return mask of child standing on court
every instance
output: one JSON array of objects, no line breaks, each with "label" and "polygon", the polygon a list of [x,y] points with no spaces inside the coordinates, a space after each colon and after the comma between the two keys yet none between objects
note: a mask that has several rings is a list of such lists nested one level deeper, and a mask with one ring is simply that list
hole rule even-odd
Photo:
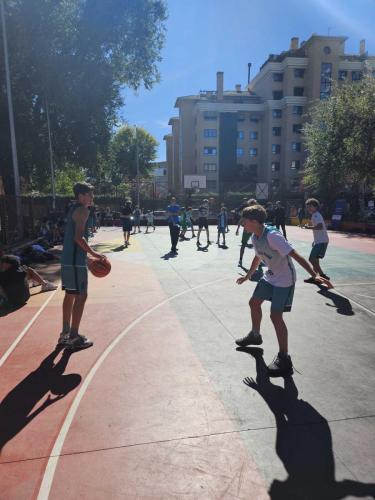
[{"label": "child standing on court", "polygon": [[223,243],[224,248],[226,246],[225,237],[226,230],[227,226],[227,214],[225,206],[222,206],[220,212],[218,216],[218,223],[217,227],[218,231],[217,236],[217,245],[220,245],[220,235],[222,235]]},{"label": "child standing on court", "polygon": [[249,302],[251,312],[252,326],[250,333],[246,336],[236,340],[236,344],[241,347],[262,344],[262,337],[260,333],[260,328],[262,316],[262,303],[266,300],[271,301],[271,319],[275,329],[279,346],[279,351],[272,362],[268,367],[268,375],[273,377],[284,376],[289,376],[293,374],[293,366],[288,350],[288,331],[283,319],[283,313],[291,311],[296,275],[292,259],[299,263],[314,279],[318,283],[322,283],[331,286],[329,281],[319,276],[305,259],[297,253],[279,231],[265,225],[267,214],[265,209],[260,204],[243,209],[242,218],[242,224],[246,232],[253,233],[252,238],[255,254],[249,270],[245,276],[237,279],[238,285],[246,282],[256,270],[261,260],[265,262],[268,270],[258,283]]},{"label": "child standing on court", "polygon": [[63,303],[63,328],[57,344],[72,350],[90,348],[94,343],[79,333],[79,327],[87,297],[88,274],[87,261],[87,253],[98,259],[105,259],[104,255],[96,252],[89,246],[88,241],[89,208],[92,204],[94,196],[93,192],[94,188],[90,184],[82,182],[74,185],[73,190],[76,201],[71,207],[68,213],[61,260],[61,271],[62,289],[66,291]]},{"label": "child standing on court", "polygon": [[147,223],[146,232],[147,234],[149,228],[153,227],[153,231],[155,231],[154,216],[153,212],[149,210],[145,215]]},{"label": "child standing on court", "polygon": [[[324,219],[319,211],[320,204],[318,200],[310,197],[305,203],[307,211],[311,214],[311,225],[305,225],[304,228],[313,230],[313,246],[309,258],[315,272],[324,278],[330,279],[323,271],[320,265],[320,261],[319,260],[324,258],[328,246],[329,240],[327,231]],[[315,283],[315,279],[311,277],[304,280],[307,283]]]}]

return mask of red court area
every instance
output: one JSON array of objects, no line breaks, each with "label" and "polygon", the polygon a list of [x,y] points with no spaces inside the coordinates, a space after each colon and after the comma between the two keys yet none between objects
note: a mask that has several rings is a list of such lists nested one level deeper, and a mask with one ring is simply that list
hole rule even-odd
[{"label": "red court area", "polygon": [[[0,319],[1,341],[0,378],[0,455],[1,499],[14,499],[191,498],[268,498],[263,481],[201,365],[166,295],[146,260],[136,259],[143,251],[135,240],[133,247],[125,260],[118,258],[112,260],[112,272],[104,279],[90,277],[89,294],[81,331],[95,341],[94,348],[72,354],[55,350],[61,319],[62,291],[33,295],[26,307]],[[104,244],[108,234],[101,236]],[[135,256],[136,266],[130,256]]]}]

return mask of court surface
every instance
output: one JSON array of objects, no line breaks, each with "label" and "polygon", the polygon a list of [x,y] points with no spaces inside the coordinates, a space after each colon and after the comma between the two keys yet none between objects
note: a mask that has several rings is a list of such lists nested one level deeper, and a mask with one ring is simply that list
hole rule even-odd
[{"label": "court surface", "polygon": [[[296,371],[292,379],[267,379],[265,367],[277,352],[276,338],[269,316],[269,305],[263,304],[262,348],[236,350],[234,339],[246,335],[250,328],[248,301],[256,282],[236,285],[235,280],[243,270],[237,266],[240,240],[233,226],[227,236],[227,250],[214,244],[197,251],[196,238],[179,243],[179,256],[172,258],[168,253],[170,246],[168,227],[158,227],[154,233],[133,235],[129,249],[123,249],[120,228],[103,228],[89,243],[107,254],[112,264],[112,274],[102,279],[90,277],[89,295],[80,331],[95,342],[92,348],[72,354],[54,349],[60,330],[63,292],[34,293],[25,307],[0,319],[0,500],[37,499],[267,499],[326,499],[375,498],[375,239],[330,232],[330,244],[322,266],[336,287],[328,292],[303,282],[305,271],[297,267],[298,278],[292,312],[285,315],[289,330],[289,348]],[[308,258],[311,245],[312,232],[288,226],[288,238],[298,252]],[[250,262],[254,251],[246,248],[244,262]],[[216,241],[216,229],[210,226],[211,240]]]}]

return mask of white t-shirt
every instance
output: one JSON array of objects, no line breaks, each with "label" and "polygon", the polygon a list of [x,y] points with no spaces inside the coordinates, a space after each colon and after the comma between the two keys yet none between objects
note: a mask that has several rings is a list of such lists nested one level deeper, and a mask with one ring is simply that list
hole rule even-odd
[{"label": "white t-shirt", "polygon": [[314,243],[314,244],[323,243],[328,243],[329,241],[328,235],[324,219],[319,211],[317,211],[312,214],[311,218],[312,226],[316,226],[321,223],[323,227],[322,229],[313,229]]},{"label": "white t-shirt", "polygon": [[264,276],[264,279],[273,286],[282,287],[288,287],[293,285],[296,280],[296,274],[294,265],[291,258],[288,254],[294,249],[285,239],[282,234],[277,231],[269,230],[265,229],[265,231],[259,239],[253,233],[252,240],[256,255],[262,259],[268,268]]}]

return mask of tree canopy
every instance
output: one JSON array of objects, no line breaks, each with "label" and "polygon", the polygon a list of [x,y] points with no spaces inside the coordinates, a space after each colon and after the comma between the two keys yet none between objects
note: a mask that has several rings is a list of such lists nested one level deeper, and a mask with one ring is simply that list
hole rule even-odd
[{"label": "tree canopy", "polygon": [[326,195],[334,195],[347,187],[353,187],[361,181],[375,182],[375,78],[368,72],[360,82],[350,83],[335,86],[332,96],[325,101],[319,102],[312,110],[310,114],[310,121],[305,125],[304,132],[308,153],[304,179],[305,186],[312,188]]},{"label": "tree canopy", "polygon": [[[5,4],[12,91],[13,96],[20,174],[31,188],[43,190],[48,182],[49,162],[46,111],[48,106],[50,118],[55,164],[57,171],[64,169],[67,164],[84,168],[92,178],[99,174],[108,151],[112,133],[117,121],[117,112],[123,104],[121,89],[126,86],[136,89],[142,85],[149,90],[160,78],[157,66],[164,41],[166,8],[163,0],[7,0]],[[0,163],[6,191],[13,191],[8,115],[6,97],[5,78],[0,78]],[[5,76],[4,59],[0,56],[0,75]]]}]

